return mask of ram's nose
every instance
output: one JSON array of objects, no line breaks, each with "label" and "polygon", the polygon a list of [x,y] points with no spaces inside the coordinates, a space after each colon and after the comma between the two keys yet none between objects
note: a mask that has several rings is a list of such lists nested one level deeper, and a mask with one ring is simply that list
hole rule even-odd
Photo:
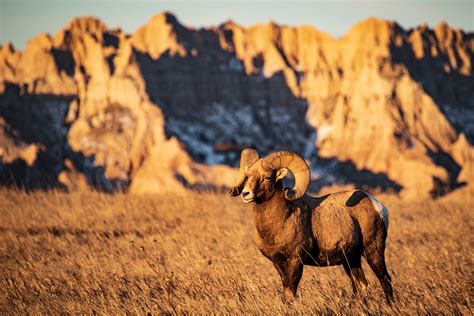
[{"label": "ram's nose", "polygon": [[243,190],[242,193],[242,198],[245,203],[248,203],[253,201],[255,196],[253,192],[254,191],[247,190]]}]

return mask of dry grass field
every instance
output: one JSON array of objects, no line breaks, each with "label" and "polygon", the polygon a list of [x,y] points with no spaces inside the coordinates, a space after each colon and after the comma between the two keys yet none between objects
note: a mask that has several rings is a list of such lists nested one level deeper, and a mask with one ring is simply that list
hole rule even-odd
[{"label": "dry grass field", "polygon": [[474,280],[473,274],[474,228],[473,204],[438,202],[403,203],[390,196],[381,198],[389,208],[391,219],[386,255],[398,301],[392,308],[386,305],[381,288],[365,262],[364,267],[370,284],[365,294],[365,301],[352,298],[350,284],[341,267],[325,268],[306,267],[296,301],[289,305],[282,301],[280,281],[271,263],[257,251],[254,240],[255,230],[250,207],[223,194],[164,194],[151,197],[137,197],[118,194],[113,196],[92,192],[77,193],[47,192],[24,193],[0,188],[0,314],[77,312],[84,313],[107,313],[124,312],[138,314],[150,313],[180,314],[184,312],[203,313],[305,313],[366,314],[370,313],[411,314],[473,314]]}]

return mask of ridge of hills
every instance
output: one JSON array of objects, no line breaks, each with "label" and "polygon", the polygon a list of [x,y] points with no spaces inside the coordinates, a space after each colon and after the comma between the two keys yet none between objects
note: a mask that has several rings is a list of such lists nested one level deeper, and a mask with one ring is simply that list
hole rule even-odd
[{"label": "ridge of hills", "polygon": [[442,23],[431,29],[424,25],[406,31],[394,22],[371,18],[358,23],[342,38],[336,39],[310,26],[288,26],[269,23],[243,27],[229,21],[218,26],[196,29],[184,27],[172,13],[165,12],[155,16],[131,35],[109,28],[97,18],[75,18],[54,35],[41,34],[31,39],[23,52],[16,51],[10,44],[2,45],[0,53],[0,182],[35,188],[50,185],[64,185],[72,189],[90,185],[109,191],[122,190],[142,193],[212,184],[217,187],[229,186],[233,180],[241,148],[254,147],[263,155],[275,150],[292,150],[301,154],[312,163],[314,179],[312,188],[317,191],[321,186],[342,183],[399,192],[407,198],[438,197],[456,189],[471,192],[473,187],[474,91],[473,65],[474,35]]}]

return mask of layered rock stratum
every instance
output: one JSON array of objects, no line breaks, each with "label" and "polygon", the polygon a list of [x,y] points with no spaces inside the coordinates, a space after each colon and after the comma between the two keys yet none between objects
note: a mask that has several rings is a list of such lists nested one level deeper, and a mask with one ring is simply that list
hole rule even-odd
[{"label": "layered rock stratum", "polygon": [[240,150],[245,147],[254,147],[263,155],[275,150],[287,149],[298,152],[311,162],[315,176],[313,189],[336,183],[348,183],[397,192],[406,197],[439,196],[473,183],[474,96],[473,63],[474,35],[442,23],[431,29],[424,25],[407,31],[391,21],[369,19],[358,23],[342,38],[336,39],[310,26],[287,26],[270,23],[244,27],[229,21],[214,27],[195,29],[183,26],[171,13],[161,13],[130,35],[109,27],[96,18],[76,18],[55,35],[41,34],[30,40],[23,52],[16,51],[9,43],[0,49],[0,167],[2,183],[14,183],[30,188],[59,185],[74,189],[89,185],[108,191],[152,192],[182,188],[226,187],[232,183]]}]

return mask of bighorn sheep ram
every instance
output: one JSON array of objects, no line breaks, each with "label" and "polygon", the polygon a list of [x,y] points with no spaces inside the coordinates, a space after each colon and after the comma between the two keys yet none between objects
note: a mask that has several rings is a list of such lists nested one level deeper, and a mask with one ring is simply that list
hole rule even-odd
[{"label": "bighorn sheep ram", "polygon": [[[275,152],[262,159],[254,149],[242,150],[238,183],[228,191],[233,196],[240,195],[245,203],[254,202],[253,212],[257,231],[257,246],[261,253],[272,261],[281,278],[286,299],[291,300],[295,297],[298,285],[302,275],[304,265],[319,266],[342,265],[351,282],[354,293],[358,292],[359,288],[365,289],[367,282],[361,266],[361,257],[364,257],[379,280],[389,305],[393,299],[393,293],[390,276],[387,271],[384,255],[388,226],[388,210],[375,198],[364,191],[356,190],[341,192],[314,198],[305,194],[310,180],[310,169],[304,160],[297,154],[285,151]],[[289,170],[296,181],[293,188],[283,188],[282,180]]]}]

